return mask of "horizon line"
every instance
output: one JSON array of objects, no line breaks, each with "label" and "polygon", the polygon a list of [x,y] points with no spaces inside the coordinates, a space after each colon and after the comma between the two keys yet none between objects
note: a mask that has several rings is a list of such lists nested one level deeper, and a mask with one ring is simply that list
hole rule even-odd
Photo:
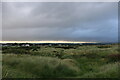
[{"label": "horizon line", "polygon": [[55,40],[51,41],[0,41],[0,43],[98,43],[96,42],[91,42],[87,41],[89,42],[85,41],[56,41],[58,40],[54,41]]}]

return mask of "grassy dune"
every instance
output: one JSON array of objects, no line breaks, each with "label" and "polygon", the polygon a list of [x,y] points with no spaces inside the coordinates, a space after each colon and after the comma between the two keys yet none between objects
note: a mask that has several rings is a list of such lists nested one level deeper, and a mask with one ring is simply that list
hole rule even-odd
[{"label": "grassy dune", "polygon": [[2,73],[3,78],[62,78],[60,77],[69,78],[67,77],[74,78],[72,77],[77,78],[117,78],[119,77],[118,74],[119,69],[118,68],[120,64],[119,62],[120,60],[120,56],[118,50],[118,45],[88,45],[85,46],[74,46],[75,48],[66,49],[62,48],[57,48],[54,46],[50,46],[32,47],[9,47],[3,47],[3,66],[2,71],[3,69],[3,75]]}]

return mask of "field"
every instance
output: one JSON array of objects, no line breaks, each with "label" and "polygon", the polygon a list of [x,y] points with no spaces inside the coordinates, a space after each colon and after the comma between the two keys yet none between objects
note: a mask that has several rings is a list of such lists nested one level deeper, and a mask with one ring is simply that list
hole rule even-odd
[{"label": "field", "polygon": [[2,51],[2,77],[5,78],[119,78],[119,73],[118,75],[119,70],[119,66],[120,56],[118,46],[117,44],[113,44],[109,45],[59,45],[53,46],[49,45],[41,46],[31,46],[27,47],[13,46],[3,46]]}]

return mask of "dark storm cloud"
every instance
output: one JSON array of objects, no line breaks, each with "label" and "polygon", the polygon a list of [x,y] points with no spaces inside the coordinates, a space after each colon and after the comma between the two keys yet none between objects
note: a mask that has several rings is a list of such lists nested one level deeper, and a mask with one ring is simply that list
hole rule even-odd
[{"label": "dark storm cloud", "polygon": [[0,39],[2,42],[2,3],[0,1]]},{"label": "dark storm cloud", "polygon": [[53,2],[49,2],[45,3],[43,2],[33,3],[35,2],[29,3],[15,3],[17,2],[12,3],[8,2],[10,3],[3,3],[3,40],[63,40],[82,41],[100,41],[104,42],[111,41],[109,42],[117,41],[118,29],[117,23],[118,11],[118,5],[117,3],[109,2],[101,3],[103,2],[98,3],[94,2],[85,2],[87,3],[79,2],[75,3],[75,2],[70,3],[64,2],[57,3]]}]

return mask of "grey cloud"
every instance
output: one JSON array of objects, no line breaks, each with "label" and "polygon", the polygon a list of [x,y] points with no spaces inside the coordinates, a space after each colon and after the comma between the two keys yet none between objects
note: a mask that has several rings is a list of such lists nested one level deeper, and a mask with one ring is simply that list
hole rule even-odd
[{"label": "grey cloud", "polygon": [[43,2],[33,3],[18,3],[13,3],[7,2],[9,3],[3,3],[3,40],[65,40],[84,41],[97,41],[108,42],[108,41],[112,42],[117,41],[117,37],[118,33],[117,31],[118,25],[117,27],[118,8],[118,4],[113,2],[98,3],[94,2],[80,2],[76,3],[72,2],[63,2],[57,3],[53,2],[41,3]]}]

